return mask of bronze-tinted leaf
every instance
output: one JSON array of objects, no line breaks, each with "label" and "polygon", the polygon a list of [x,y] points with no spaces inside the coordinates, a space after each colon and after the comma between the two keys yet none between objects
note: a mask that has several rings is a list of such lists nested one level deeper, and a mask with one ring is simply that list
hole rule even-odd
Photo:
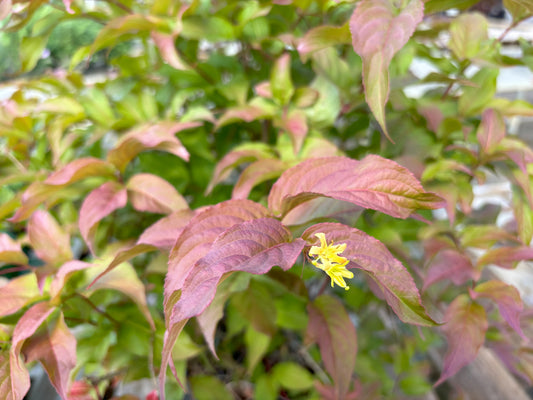
[{"label": "bronze-tinted leaf", "polygon": [[135,210],[156,213],[168,214],[178,210],[187,209],[188,205],[186,201],[169,182],[156,175],[143,173],[144,174],[137,174],[131,177],[126,186],[129,192],[129,198]]}]

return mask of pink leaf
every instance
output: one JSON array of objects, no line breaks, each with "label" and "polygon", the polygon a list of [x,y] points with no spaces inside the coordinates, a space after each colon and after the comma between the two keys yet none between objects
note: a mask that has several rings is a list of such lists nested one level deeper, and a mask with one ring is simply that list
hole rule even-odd
[{"label": "pink leaf", "polygon": [[363,81],[365,89],[365,98],[378,122],[389,139],[385,121],[385,105],[388,99],[389,91],[389,76],[388,67],[395,53],[405,45],[414,32],[418,23],[422,21],[423,15],[423,0],[408,0],[402,10],[397,10],[391,0],[362,0],[357,6],[350,20],[350,27],[353,49],[361,56],[363,63]]},{"label": "pink leaf", "polygon": [[125,168],[132,159],[140,153],[147,150],[159,150],[168,152],[188,161],[189,155],[186,149],[175,136],[176,132],[200,126],[199,122],[181,122],[163,121],[154,124],[146,125],[136,128],[125,135],[108,154],[107,158],[109,162],[115,165],[120,171],[124,171]]},{"label": "pink leaf", "polygon": [[15,313],[23,307],[30,303],[40,295],[35,274],[30,273],[12,279],[5,285],[0,288],[0,317],[1,317]]},{"label": "pink leaf", "polygon": [[477,132],[477,138],[482,148],[485,153],[490,153],[499,142],[505,137],[506,133],[505,123],[500,113],[492,109],[488,109],[483,112],[482,120]]},{"label": "pink leaf", "polygon": [[79,217],[79,225],[80,233],[94,254],[94,246],[93,242],[98,222],[105,217],[117,209],[125,207],[127,202],[127,193],[125,188],[120,184],[113,182],[107,182],[90,193],[85,199],[81,207]]},{"label": "pink leaf", "polygon": [[253,187],[265,181],[279,177],[287,168],[287,163],[277,159],[269,158],[256,161],[245,168],[234,187],[232,194],[232,199],[244,199],[248,197]]},{"label": "pink leaf", "polygon": [[507,322],[524,340],[528,340],[524,334],[520,326],[520,315],[523,308],[523,304],[518,291],[515,287],[500,281],[492,280],[480,284],[470,291],[472,298],[476,299],[480,297],[484,298],[488,298],[496,302],[498,305],[500,313]]},{"label": "pink leaf", "polygon": [[433,284],[442,280],[449,279],[457,286],[464,284],[470,280],[477,281],[481,276],[481,271],[476,269],[471,262],[470,258],[456,250],[452,249],[444,249],[437,254],[431,261],[424,283],[423,290],[425,290]]},{"label": "pink leaf", "polygon": [[79,181],[88,177],[99,176],[104,177],[112,177],[114,173],[114,167],[107,162],[96,158],[81,158],[71,162],[58,171],[50,175],[44,182],[44,184],[57,186],[62,185],[67,185]]},{"label": "pink leaf", "polygon": [[272,98],[272,94],[270,84],[271,83],[266,81],[258,84],[254,87],[255,92],[260,96],[266,98]]},{"label": "pink leaf", "polygon": [[7,400],[23,400],[30,387],[30,379],[29,374],[20,359],[20,356],[6,350],[0,350],[0,398]]},{"label": "pink leaf", "polygon": [[474,360],[480,348],[484,342],[488,324],[484,308],[480,305],[470,300],[467,295],[460,295],[451,303],[446,312],[445,317],[446,322],[442,329],[447,338],[448,346],[441,375],[435,386],[439,385],[459,371],[462,368]]},{"label": "pink leaf", "polygon": [[359,161],[343,157],[330,157],[307,160],[284,172],[272,188],[268,200],[269,208],[277,215],[284,216],[292,209],[298,205],[314,198],[323,196],[349,202],[365,208],[377,210],[395,217],[405,218],[418,209],[434,209],[442,206],[442,199],[431,193],[426,193],[418,180],[405,168],[394,162],[375,155],[370,155]]},{"label": "pink leaf", "polygon": [[477,260],[477,269],[489,264],[494,264],[500,267],[512,270],[518,261],[529,260],[533,259],[533,248],[526,246],[512,247],[508,246],[501,247],[489,250]]},{"label": "pink leaf", "polygon": [[130,194],[130,200],[135,210],[156,213],[168,214],[172,212],[184,209],[188,209],[188,205],[186,201],[170,183],[156,175],[143,173],[144,174],[137,174],[131,177],[126,186]]},{"label": "pink leaf", "polygon": [[0,233],[0,263],[13,264],[27,264],[28,260],[25,254],[21,249],[20,245],[15,242],[8,234],[4,233]]},{"label": "pink leaf", "polygon": [[137,244],[145,244],[153,246],[165,251],[170,252],[181,232],[191,219],[196,213],[190,210],[180,210],[162,218],[144,231],[138,239]]},{"label": "pink leaf", "polygon": [[[163,360],[160,376],[160,384],[163,384],[170,351],[174,343],[174,338],[178,335],[187,319],[198,315],[204,311],[214,298],[219,281],[224,274],[234,271],[244,271],[254,274],[264,274],[276,265],[285,270],[292,266],[303,249],[304,243],[301,239],[292,240],[290,232],[277,220],[270,218],[261,218],[236,224],[219,235],[202,258],[198,259],[189,270],[181,288],[181,294],[178,300],[174,302],[169,319],[167,316],[167,330],[163,352]],[[186,234],[184,230],[180,239]]]},{"label": "pink leaf", "polygon": [[73,0],[63,0],[63,3],[65,7],[67,12],[70,14],[74,14],[74,12],[71,7],[72,1]]},{"label": "pink leaf", "polygon": [[334,219],[346,225],[354,225],[364,208],[347,202],[325,197],[319,197],[306,202],[294,208],[284,217],[282,221],[284,225],[292,226],[297,225],[302,225],[314,220],[325,219]]},{"label": "pink leaf", "polygon": [[308,126],[305,112],[301,110],[293,110],[287,114],[282,117],[280,123],[279,121],[279,126],[289,134],[293,146],[294,152],[297,155],[300,151],[304,140],[307,135],[308,131]]},{"label": "pink leaf", "polygon": [[219,118],[216,125],[216,129],[220,128],[231,123],[239,121],[251,122],[258,119],[266,118],[271,116],[270,110],[265,109],[260,107],[256,105],[244,105],[230,108]]},{"label": "pink leaf", "polygon": [[12,0],[0,0],[0,20],[2,20],[6,18],[11,12],[12,6]]},{"label": "pink leaf", "polygon": [[348,245],[341,255],[350,260],[347,269],[357,268],[364,271],[375,281],[382,291],[386,301],[393,310],[403,322],[426,326],[436,326],[435,321],[427,315],[425,310],[421,303],[420,295],[413,279],[401,262],[394,258],[384,245],[376,239],[359,230],[337,223],[318,223],[307,229],[301,237],[312,245],[319,243],[314,233],[325,233],[328,243],[340,244],[344,243]]},{"label": "pink leaf", "polygon": [[241,164],[267,158],[271,159],[274,157],[273,153],[267,145],[261,144],[249,144],[238,147],[227,154],[217,163],[212,179],[206,190],[207,194],[211,192],[214,186],[226,179],[230,174],[232,170]]},{"label": "pink leaf", "polygon": [[351,320],[342,303],[333,297],[322,295],[315,299],[314,302],[308,305],[309,319],[306,334],[306,341],[314,342],[318,343],[323,362],[327,371],[333,379],[335,386],[335,395],[334,399],[340,400],[345,399],[349,391],[356,360],[357,346],[356,330]]},{"label": "pink leaf", "polygon": [[181,58],[178,53],[174,42],[177,35],[170,34],[166,34],[158,32],[152,32],[151,37],[158,49],[164,61],[174,68],[180,70],[186,70],[190,68],[187,65]]},{"label": "pink leaf", "polygon": [[12,339],[12,346],[11,351],[18,355],[20,352],[25,340],[32,336],[39,327],[56,308],[52,306],[47,302],[41,302],[34,305],[24,313],[17,323],[14,329]]},{"label": "pink leaf", "polygon": [[340,44],[345,44],[350,43],[350,33],[348,24],[341,26],[319,26],[308,31],[306,33],[304,37],[300,39],[297,48],[300,56],[305,56],[310,53]]},{"label": "pink leaf", "polygon": [[27,358],[27,362],[31,362],[39,360],[48,374],[50,381],[55,388],[62,399],[67,399],[68,386],[70,374],[76,364],[76,340],[74,336],[70,331],[64,321],[63,315],[61,313],[54,326],[48,326],[44,333],[28,340],[25,345],[23,351]]},{"label": "pink leaf", "polygon": [[27,229],[30,242],[39,258],[48,264],[57,266],[73,258],[70,244],[70,238],[68,234],[64,232],[53,217],[47,211],[37,210],[32,215],[28,223]]}]

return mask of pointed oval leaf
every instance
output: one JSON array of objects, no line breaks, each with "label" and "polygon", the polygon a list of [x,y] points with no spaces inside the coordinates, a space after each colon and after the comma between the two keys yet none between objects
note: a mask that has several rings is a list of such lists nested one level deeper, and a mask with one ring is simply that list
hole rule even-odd
[{"label": "pointed oval leaf", "polygon": [[67,326],[64,321],[62,312],[54,324],[49,325],[43,334],[29,339],[25,344],[23,349],[27,362],[31,362],[39,360],[42,364],[52,384],[62,399],[67,399],[69,379],[70,374],[76,364],[76,339]]},{"label": "pointed oval leaf", "polygon": [[533,260],[533,248],[528,246],[521,246],[515,247],[507,246],[504,246],[489,250],[477,260],[477,267],[481,269],[483,267],[489,264],[494,264],[502,268],[511,269],[515,267],[517,262],[525,260]]},{"label": "pointed oval leaf", "polygon": [[37,210],[32,215],[28,223],[27,230],[30,242],[38,257],[48,264],[57,266],[73,258],[70,243],[70,236],[61,228],[53,217],[47,211]]},{"label": "pointed oval leaf", "polygon": [[178,210],[187,209],[188,205],[186,201],[169,182],[155,175],[146,173],[138,174],[131,177],[126,186],[129,191],[131,203],[136,210],[157,213],[168,214]]},{"label": "pointed oval leaf", "polygon": [[206,190],[206,193],[210,193],[214,186],[226,179],[230,175],[231,171],[241,164],[267,158],[273,158],[274,154],[270,147],[265,144],[250,143],[236,148],[227,154],[217,163],[213,176]]},{"label": "pointed oval leaf", "polygon": [[226,125],[236,122],[240,121],[251,122],[259,119],[268,118],[272,117],[273,113],[272,107],[268,105],[264,104],[260,104],[257,102],[254,104],[250,104],[228,108],[224,113],[217,121],[216,126],[216,130]]},{"label": "pointed oval leaf", "polygon": [[8,234],[4,233],[0,233],[0,263],[15,264],[27,264],[28,261],[27,257],[21,249],[20,245],[15,242]]},{"label": "pointed oval leaf", "polygon": [[20,356],[6,350],[1,349],[0,352],[0,398],[7,400],[23,400],[30,387],[30,379],[29,374],[20,359]]},{"label": "pointed oval leaf", "polygon": [[269,207],[276,215],[285,216],[291,209],[304,202],[314,198],[323,196],[349,202],[365,208],[377,210],[395,217],[405,218],[418,209],[433,209],[442,207],[442,199],[431,193],[425,192],[419,181],[405,168],[394,162],[375,155],[370,155],[359,161],[343,157],[331,157],[307,160],[284,172],[272,188],[268,200]]},{"label": "pointed oval leaf", "polygon": [[40,296],[40,292],[37,283],[36,274],[30,273],[12,279],[5,285],[0,288],[0,317],[12,314],[16,312]]},{"label": "pointed oval leaf", "polygon": [[12,347],[11,351],[19,355],[25,340],[32,336],[39,327],[55,309],[55,308],[47,302],[41,302],[34,305],[27,310],[18,321],[14,329],[12,339]]},{"label": "pointed oval leaf", "polygon": [[294,87],[292,82],[290,70],[291,62],[290,54],[286,53],[279,58],[274,64],[271,72],[270,83],[270,87],[273,97],[282,105],[286,105],[290,100],[294,92]]},{"label": "pointed oval leaf", "polygon": [[347,244],[346,248],[341,255],[351,261],[346,268],[357,268],[364,271],[375,281],[382,291],[386,301],[400,319],[406,323],[427,326],[435,326],[436,322],[428,316],[422,304],[419,292],[412,277],[402,263],[396,259],[380,241],[355,228],[351,228],[345,225],[337,223],[321,223],[312,226],[303,233],[302,238],[314,246],[319,241],[314,235],[318,233],[324,233],[328,243]]},{"label": "pointed oval leaf", "polygon": [[287,168],[287,163],[277,159],[269,158],[260,160],[254,162],[244,169],[233,189],[232,196],[233,199],[244,199],[248,197],[252,189],[257,185],[268,180],[279,177]]},{"label": "pointed oval leaf", "polygon": [[313,303],[308,304],[309,320],[306,332],[306,342],[317,342],[326,370],[332,378],[335,386],[335,399],[344,399],[349,391],[356,360],[357,348],[357,340],[355,328],[342,303],[331,296],[323,295],[316,298]]},{"label": "pointed oval leaf", "polygon": [[297,47],[300,56],[305,56],[309,53],[340,44],[347,44],[351,41],[348,23],[342,26],[319,26],[308,31],[300,40]]},{"label": "pointed oval leaf", "polygon": [[304,111],[296,109],[289,112],[282,117],[280,123],[279,121],[279,126],[289,134],[294,150],[294,154],[298,154],[300,151],[303,144],[304,140],[307,135],[308,131],[308,125],[306,115]]},{"label": "pointed oval leaf", "polygon": [[189,68],[186,63],[182,60],[177,51],[175,44],[175,35],[171,34],[166,34],[159,32],[152,32],[151,37],[159,51],[164,61],[174,68],[180,70],[188,70]]},{"label": "pointed oval leaf", "polygon": [[520,326],[520,314],[524,307],[518,291],[515,287],[507,284],[501,281],[491,280],[480,284],[470,291],[473,299],[476,299],[480,297],[490,299],[497,303],[501,315],[507,322],[524,340],[528,340]]},{"label": "pointed oval leaf", "polygon": [[276,265],[285,270],[292,266],[303,249],[304,243],[301,239],[292,240],[290,232],[277,220],[270,218],[260,218],[237,223],[219,235],[202,258],[196,260],[192,268],[188,268],[188,273],[184,280],[181,290],[181,295],[178,300],[174,302],[170,315],[167,319],[167,332],[165,339],[163,354],[163,362],[160,377],[160,384],[164,382],[169,353],[177,336],[183,327],[187,319],[201,314],[211,302],[215,295],[217,286],[222,276],[226,273],[234,271],[244,271],[254,274],[264,274]]},{"label": "pointed oval leaf", "polygon": [[477,138],[484,152],[490,154],[496,145],[506,136],[506,130],[505,123],[502,116],[498,111],[492,109],[488,109],[483,112],[482,120],[477,132]]},{"label": "pointed oval leaf", "polygon": [[517,22],[522,20],[533,15],[533,4],[528,0],[503,0],[504,7],[509,11],[513,18],[513,21]]},{"label": "pointed oval leaf", "polygon": [[425,290],[430,286],[437,282],[447,279],[451,280],[456,286],[462,285],[470,280],[477,281],[481,276],[481,271],[475,268],[470,259],[470,258],[454,249],[444,249],[437,254],[431,261],[424,283],[423,290]]},{"label": "pointed oval leaf", "polygon": [[448,45],[450,49],[459,60],[467,59],[471,59],[478,55],[482,49],[482,45],[488,38],[488,25],[487,20],[481,13],[465,13],[454,19],[450,25],[450,41]]},{"label": "pointed oval leaf", "polygon": [[0,20],[2,20],[6,18],[11,12],[12,4],[12,0],[0,0]]},{"label": "pointed oval leaf", "polygon": [[201,124],[197,122],[179,122],[163,121],[154,124],[146,125],[136,128],[122,137],[113,149],[109,151],[107,158],[109,162],[116,166],[120,171],[124,171],[129,162],[136,156],[143,151],[150,150],[159,150],[168,152],[188,161],[189,155],[187,150],[175,136],[176,132],[200,126]]},{"label": "pointed oval leaf", "polygon": [[188,210],[180,210],[162,218],[145,230],[138,239],[137,244],[144,244],[156,247],[163,251],[170,252],[181,232],[188,223],[197,213],[194,211],[186,209]]},{"label": "pointed oval leaf", "polygon": [[94,254],[94,246],[93,241],[97,226],[99,221],[116,210],[125,207],[127,202],[127,191],[123,186],[115,182],[107,182],[90,193],[85,199],[81,207],[79,215],[79,226],[80,232],[90,249]]},{"label": "pointed oval leaf", "polygon": [[43,183],[56,186],[61,185],[68,185],[86,178],[95,176],[106,177],[113,177],[115,170],[113,166],[107,162],[96,158],[87,157],[89,158],[81,158],[71,162],[58,171],[50,175]]},{"label": "pointed oval leaf", "polygon": [[449,306],[445,314],[445,323],[442,329],[447,338],[448,344],[448,348],[445,357],[441,375],[435,386],[439,385],[459,371],[462,368],[474,360],[480,348],[484,342],[488,324],[484,308],[480,305],[470,300],[467,295],[460,295]]},{"label": "pointed oval leaf", "polygon": [[50,285],[50,293],[52,300],[51,300],[55,305],[59,297],[61,291],[68,280],[75,272],[83,270],[91,267],[94,265],[89,263],[77,260],[72,260],[67,262],[60,267],[54,277]]},{"label": "pointed oval leaf", "polygon": [[355,51],[363,60],[363,80],[365,91],[365,98],[378,122],[388,138],[385,120],[385,105],[388,99],[389,89],[389,75],[388,68],[394,54],[405,45],[414,32],[418,24],[423,19],[423,0],[410,0],[402,2],[405,6],[398,11],[390,0],[362,0],[357,6],[350,19],[350,30],[352,37],[352,44]]}]

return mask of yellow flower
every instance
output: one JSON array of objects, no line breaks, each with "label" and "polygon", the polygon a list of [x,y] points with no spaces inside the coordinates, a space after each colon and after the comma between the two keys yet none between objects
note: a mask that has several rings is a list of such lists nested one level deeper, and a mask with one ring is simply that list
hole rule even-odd
[{"label": "yellow flower", "polygon": [[346,244],[328,245],[324,233],[317,233],[314,235],[320,239],[320,246],[312,246],[308,254],[313,258],[311,261],[314,266],[326,272],[331,279],[331,286],[333,287],[335,283],[346,290],[350,289],[349,288],[343,278],[353,278],[353,273],[345,268],[349,261],[349,260],[339,255],[341,253],[346,249]]}]

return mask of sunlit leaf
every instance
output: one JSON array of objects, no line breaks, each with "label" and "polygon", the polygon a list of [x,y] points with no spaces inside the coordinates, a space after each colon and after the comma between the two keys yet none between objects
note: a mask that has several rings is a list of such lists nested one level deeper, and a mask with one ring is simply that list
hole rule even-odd
[{"label": "sunlit leaf", "polygon": [[450,28],[450,41],[448,45],[450,49],[458,59],[471,59],[475,57],[483,50],[483,46],[488,39],[488,24],[486,18],[482,15],[478,13],[467,13],[461,15],[452,21]]},{"label": "sunlit leaf", "polygon": [[520,21],[528,17],[533,16],[533,5],[530,1],[526,0],[503,0],[503,4],[505,8],[512,16],[514,22]]},{"label": "sunlit leaf", "polygon": [[76,339],[67,326],[64,321],[63,314],[60,314],[54,324],[49,324],[43,333],[28,339],[24,346],[23,351],[27,359],[27,362],[40,361],[48,375],[52,384],[55,388],[62,399],[66,399],[68,390],[69,378],[71,372],[76,364]]},{"label": "sunlit leaf", "polygon": [[506,133],[505,122],[499,112],[492,109],[488,109],[483,112],[482,120],[477,132],[477,138],[484,152],[489,153],[505,137]]},{"label": "sunlit leaf", "polygon": [[319,26],[308,31],[306,33],[303,38],[301,38],[298,44],[297,49],[301,56],[304,56],[312,52],[340,44],[349,44],[351,39],[348,23],[342,26]]},{"label": "sunlit leaf", "polygon": [[290,69],[291,67],[291,63],[290,54],[287,53],[281,56],[274,64],[271,72],[270,83],[270,89],[274,98],[282,105],[286,105],[289,101],[294,93],[294,87],[292,82]]},{"label": "sunlit leaf", "polygon": [[464,284],[470,280],[477,281],[481,276],[481,271],[475,268],[469,257],[454,249],[446,249],[439,252],[431,261],[428,268],[427,275],[424,281],[424,285],[423,290],[437,282],[447,279],[454,283],[457,286]]},{"label": "sunlit leaf", "polygon": [[29,221],[27,229],[30,242],[38,257],[42,260],[49,264],[55,265],[59,265],[73,258],[70,243],[70,237],[59,225],[53,217],[46,211],[37,210],[32,215]]},{"label": "sunlit leaf", "polygon": [[30,273],[12,279],[5,285],[0,288],[0,317],[1,317],[15,313],[23,307],[30,303],[40,295],[35,274]]},{"label": "sunlit leaf", "polygon": [[533,259],[533,248],[528,246],[519,246],[515,247],[507,246],[500,247],[489,250],[478,259],[477,264],[478,268],[491,264],[494,264],[502,268],[511,269],[520,261]]},{"label": "sunlit leaf", "polygon": [[4,233],[0,233],[0,263],[15,264],[26,264],[28,261],[27,257],[21,249],[20,245],[15,242],[8,234]]}]

